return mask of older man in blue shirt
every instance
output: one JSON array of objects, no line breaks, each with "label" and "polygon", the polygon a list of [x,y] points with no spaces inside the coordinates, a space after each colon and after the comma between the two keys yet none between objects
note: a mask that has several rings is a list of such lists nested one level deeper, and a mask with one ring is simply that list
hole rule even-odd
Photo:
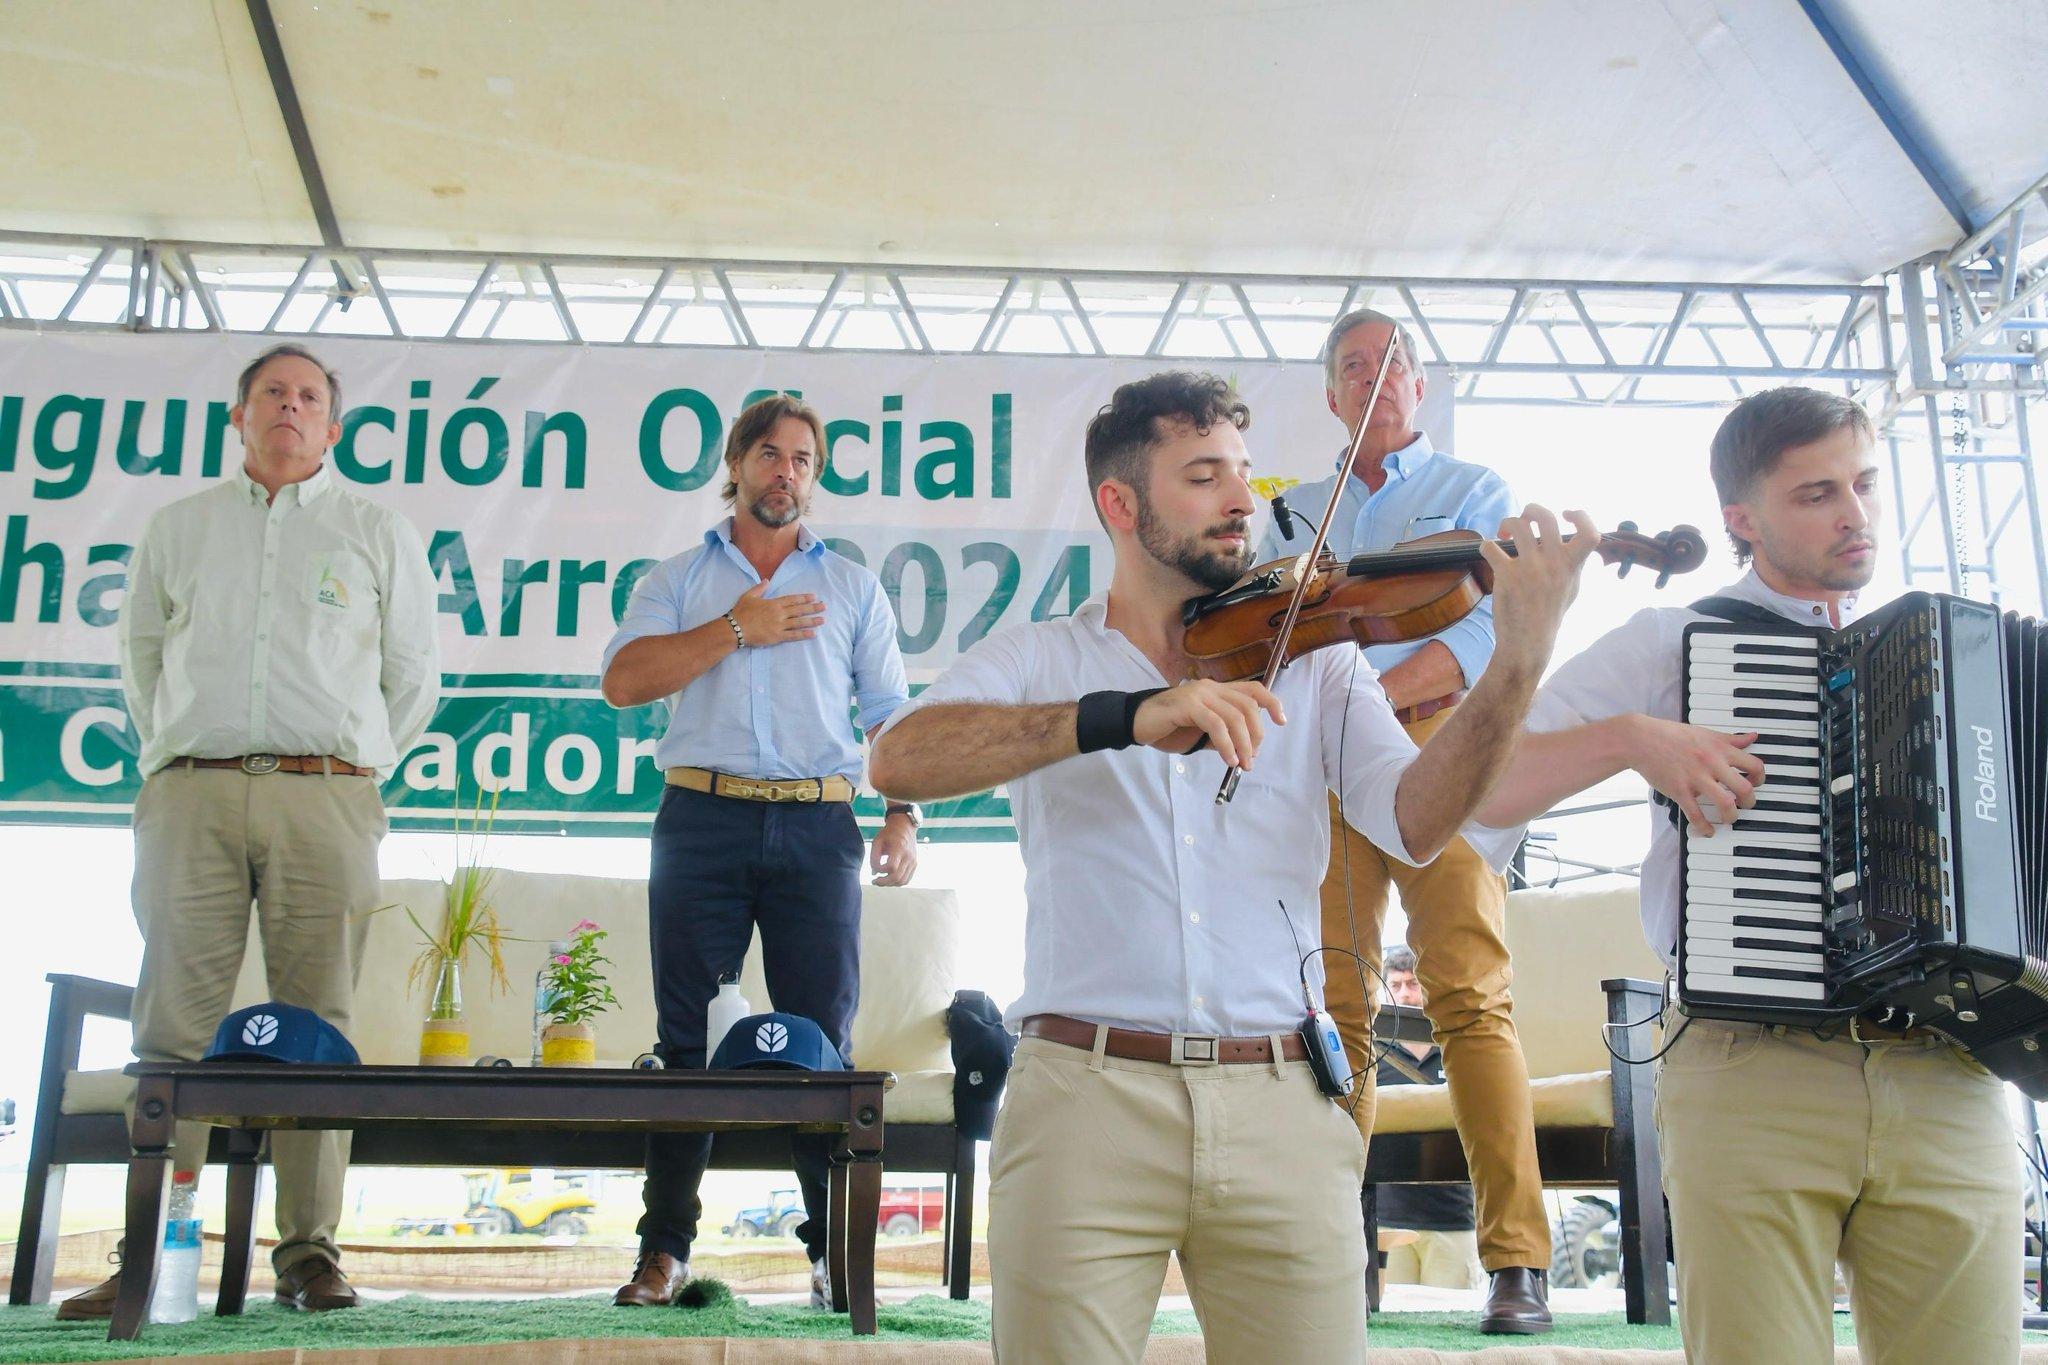
[{"label": "older man in blue shirt", "polygon": [[[1525,1333],[1549,1330],[1545,1274],[1550,1258],[1527,1070],[1512,1016],[1510,960],[1504,939],[1505,883],[1463,839],[1457,839],[1431,864],[1419,868],[1383,852],[1346,823],[1331,803],[1333,852],[1321,894],[1324,943],[1379,964],[1389,887],[1398,887],[1459,1130],[1476,1194],[1480,1251],[1491,1280],[1482,1331]],[[1313,532],[1300,521],[1325,515],[1335,480],[1344,481],[1327,544],[1341,558],[1460,528],[1493,537],[1513,509],[1507,484],[1492,471],[1437,451],[1413,423],[1426,383],[1412,335],[1392,316],[1364,308],[1338,318],[1325,343],[1326,402],[1350,436],[1365,428],[1350,466],[1295,491],[1290,535],[1275,517],[1261,545],[1260,563],[1307,551]],[[1364,648],[1398,717],[1418,745],[1426,742],[1485,669],[1495,649],[1491,598],[1433,638]],[[1328,970],[1328,1007],[1339,1025],[1364,1092],[1353,1114],[1369,1142],[1374,1112],[1370,1029],[1375,997],[1353,959],[1339,957]],[[1395,348],[1378,400],[1364,411],[1388,347]]]},{"label": "older man in blue shirt", "polygon": [[[706,533],[702,544],[659,564],[641,580],[603,660],[603,695],[617,708],[665,700],[671,720],[655,756],[667,779],[653,831],[649,884],[650,931],[660,1053],[669,1067],[705,1066],[707,1009],[722,977],[737,974],[757,924],[772,1005],[816,1021],[848,1065],[857,991],[862,840],[850,807],[863,753],[847,714],[851,700],[860,729],[872,733],[907,699],[895,617],[874,574],[830,549],[802,524],[826,441],[816,412],[790,396],[758,400],[737,417],[727,442],[725,499],[735,514]],[[698,1191],[711,1150],[710,1134],[672,1134],[650,1139],[635,1276],[614,1297],[618,1305],[665,1306],[684,1283],[701,1208]],[[809,1218],[798,1230],[813,1263],[813,1306],[829,1302],[824,1269],[829,1138],[798,1134],[792,1156]],[[915,806],[891,805],[870,859],[878,884],[902,885],[915,868]]]}]

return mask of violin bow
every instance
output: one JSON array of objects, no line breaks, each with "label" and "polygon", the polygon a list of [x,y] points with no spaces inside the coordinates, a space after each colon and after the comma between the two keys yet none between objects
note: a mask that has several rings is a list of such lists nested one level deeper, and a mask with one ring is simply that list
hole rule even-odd
[{"label": "violin bow", "polygon": [[[1362,447],[1369,420],[1390,369],[1391,362],[1401,343],[1399,326],[1390,329],[1388,342],[1349,448],[1333,484],[1331,496],[1317,525],[1312,546],[1297,563],[1300,567],[1282,622],[1277,629],[1261,681],[1270,690],[1286,660],[1286,652],[1309,586],[1315,565],[1319,562],[1351,470]],[[1229,764],[1215,800],[1219,806],[1231,802],[1242,776],[1242,768]]]}]

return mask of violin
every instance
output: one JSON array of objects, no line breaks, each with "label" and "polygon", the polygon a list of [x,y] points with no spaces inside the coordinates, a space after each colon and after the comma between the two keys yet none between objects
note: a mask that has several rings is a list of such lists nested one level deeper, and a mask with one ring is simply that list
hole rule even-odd
[{"label": "violin", "polygon": [[[1222,593],[1192,600],[1184,606],[1184,649],[1194,657],[1191,676],[1229,682],[1258,676],[1269,688],[1285,664],[1304,653],[1339,643],[1372,644],[1414,639],[1433,634],[1465,616],[1491,591],[1493,575],[1480,551],[1484,539],[1475,531],[1455,530],[1353,558],[1341,565],[1324,549],[1346,481],[1336,478],[1310,549],[1296,559],[1268,564]],[[1641,536],[1629,522],[1615,534],[1602,536],[1596,550],[1624,574],[1637,562],[1655,565],[1660,587],[1673,573],[1690,571],[1705,560],[1705,542],[1696,529],[1684,525],[1653,538]],[[1398,348],[1389,340],[1361,413],[1373,412]],[[1228,766],[1215,801],[1220,805],[1232,801],[1243,770]],[[1355,468],[1369,425],[1361,418],[1341,468]],[[1507,555],[1517,553],[1512,542],[1495,542]]]},{"label": "violin", "polygon": [[[1184,649],[1195,659],[1189,676],[1227,682],[1268,676],[1275,641],[1299,592],[1300,603],[1280,666],[1314,650],[1338,644],[1371,645],[1413,640],[1438,633],[1471,612],[1492,589],[1492,571],[1480,552],[1483,537],[1471,530],[1452,530],[1340,562],[1328,551],[1262,564],[1226,591],[1189,600],[1183,607]],[[1617,531],[1601,534],[1594,552],[1623,576],[1639,565],[1655,571],[1659,588],[1672,576],[1696,570],[1706,559],[1706,544],[1698,529],[1684,524],[1653,536],[1641,534],[1633,523],[1623,521]],[[1506,554],[1515,554],[1513,542],[1495,541]]]}]

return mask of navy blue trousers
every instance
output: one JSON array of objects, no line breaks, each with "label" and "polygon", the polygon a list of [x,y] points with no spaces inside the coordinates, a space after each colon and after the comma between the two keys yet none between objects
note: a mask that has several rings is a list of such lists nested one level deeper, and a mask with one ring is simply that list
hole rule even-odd
[{"label": "navy blue trousers", "polygon": [[[738,973],[757,926],[770,1001],[751,1003],[809,1018],[818,1024],[849,1066],[851,1030],[859,988],[860,879],[864,846],[848,802],[777,804],[736,800],[667,785],[653,828],[649,885],[651,951],[659,1052],[668,1067],[703,1068],[708,1009],[722,975]],[[655,1134],[648,1143],[643,1216],[637,1228],[643,1254],[663,1252],[687,1261],[701,1215],[700,1184],[711,1154],[713,1134]],[[813,1262],[824,1255],[831,1134],[795,1134],[791,1159],[809,1218],[797,1231]]]}]

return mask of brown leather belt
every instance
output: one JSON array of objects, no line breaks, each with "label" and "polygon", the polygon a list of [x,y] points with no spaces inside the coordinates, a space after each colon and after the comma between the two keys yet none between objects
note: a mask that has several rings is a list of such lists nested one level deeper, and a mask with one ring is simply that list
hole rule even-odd
[{"label": "brown leather belt", "polygon": [[1467,689],[1460,689],[1442,696],[1395,709],[1395,717],[1403,725],[1413,725],[1457,704],[1467,695]]},{"label": "brown leather belt", "polygon": [[[1105,1055],[1119,1058],[1180,1065],[1251,1064],[1273,1062],[1271,1042],[1267,1037],[1221,1038],[1209,1035],[1147,1032],[1112,1028],[1108,1028]],[[1097,1026],[1078,1019],[1056,1015],[1037,1015],[1024,1020],[1021,1031],[1024,1036],[1035,1037],[1086,1051],[1094,1050]],[[1298,1033],[1282,1034],[1282,1060],[1306,1061],[1306,1051]]]},{"label": "brown leather belt", "polygon": [[374,769],[355,765],[327,756],[301,756],[254,753],[233,758],[204,758],[182,757],[171,760],[173,766],[210,769],[235,769],[254,775],[262,775],[279,772],[297,774],[352,776],[374,776]]},{"label": "brown leather belt", "polygon": [[666,770],[665,779],[668,784],[727,798],[772,803],[851,802],[855,794],[850,779],[837,775],[820,778],[784,779],[748,779],[692,767],[677,767]]}]

